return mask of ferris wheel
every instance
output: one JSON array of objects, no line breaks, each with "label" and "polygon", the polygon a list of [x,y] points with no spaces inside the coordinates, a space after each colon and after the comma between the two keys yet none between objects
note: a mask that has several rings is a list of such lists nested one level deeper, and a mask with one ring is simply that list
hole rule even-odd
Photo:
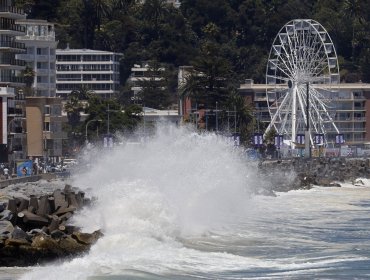
[{"label": "ferris wheel", "polygon": [[330,132],[338,134],[339,131],[333,120],[333,107],[330,101],[336,96],[332,87],[337,87],[340,81],[338,61],[335,49],[329,34],[321,24],[311,19],[297,19],[289,22],[282,27],[273,42],[268,59],[266,71],[266,92],[268,107],[271,118],[271,122],[265,133],[274,127],[277,133],[284,136],[294,147],[297,142],[297,136],[309,129],[310,133],[310,144],[314,144],[313,134],[324,135],[323,139],[327,140],[326,134]]}]

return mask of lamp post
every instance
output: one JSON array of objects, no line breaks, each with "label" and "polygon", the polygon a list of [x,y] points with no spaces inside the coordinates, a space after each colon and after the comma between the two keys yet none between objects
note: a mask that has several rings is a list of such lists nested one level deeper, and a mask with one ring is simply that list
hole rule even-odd
[{"label": "lamp post", "polygon": [[96,122],[94,121],[101,122],[103,121],[100,119],[91,119],[93,120],[89,120],[86,124],[85,129],[85,141],[86,145],[88,142],[88,138],[87,131],[88,125],[92,122]]}]

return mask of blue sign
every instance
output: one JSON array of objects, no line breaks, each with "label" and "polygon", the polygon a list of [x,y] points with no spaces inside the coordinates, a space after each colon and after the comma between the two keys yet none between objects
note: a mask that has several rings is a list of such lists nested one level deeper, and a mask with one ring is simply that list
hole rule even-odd
[{"label": "blue sign", "polygon": [[344,136],[343,134],[340,134],[336,135],[335,139],[335,143],[338,144],[342,144],[346,141],[344,141]]},{"label": "blue sign", "polygon": [[281,148],[283,144],[283,135],[276,135],[275,138],[275,145],[277,148]]},{"label": "blue sign", "polygon": [[315,142],[315,144],[319,145],[323,145],[324,143],[324,134],[317,134],[314,136]]},{"label": "blue sign", "polygon": [[303,134],[297,134],[296,137],[296,142],[299,144],[304,144],[305,142],[305,135]]},{"label": "blue sign", "polygon": [[262,146],[263,144],[263,134],[259,133],[255,133],[253,138],[253,142],[255,146]]}]

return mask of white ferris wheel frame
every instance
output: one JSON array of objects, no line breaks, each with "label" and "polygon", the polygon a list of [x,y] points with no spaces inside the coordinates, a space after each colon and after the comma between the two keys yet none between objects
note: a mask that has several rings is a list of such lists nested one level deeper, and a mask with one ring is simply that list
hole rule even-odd
[{"label": "white ferris wheel frame", "polygon": [[[282,135],[295,146],[297,134],[310,126],[313,133],[325,135],[323,139],[327,140],[326,133],[331,132],[340,133],[334,122],[330,112],[330,101],[333,97],[332,85],[338,86],[340,82],[338,60],[334,45],[326,29],[319,23],[311,19],[296,19],[289,22],[282,27],[276,36],[271,47],[266,69],[266,94],[268,107],[271,118],[271,122],[266,130],[265,135],[273,126],[278,134]],[[310,132],[310,142],[314,146],[314,140]],[[307,115],[307,105],[309,110]]]}]

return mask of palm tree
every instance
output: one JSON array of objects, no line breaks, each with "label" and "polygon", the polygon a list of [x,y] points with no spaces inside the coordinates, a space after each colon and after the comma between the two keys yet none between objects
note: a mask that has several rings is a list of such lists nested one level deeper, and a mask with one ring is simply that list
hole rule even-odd
[{"label": "palm tree", "polygon": [[79,122],[81,117],[80,113],[84,110],[84,107],[79,98],[77,94],[72,92],[69,96],[67,101],[64,107],[64,110],[67,114],[68,122],[74,129],[78,124]]},{"label": "palm tree", "polygon": [[253,109],[251,104],[246,104],[244,98],[238,93],[236,89],[230,89],[231,93],[227,101],[227,108],[231,109],[235,115],[235,127],[238,128],[241,136],[241,140],[245,142],[249,142],[249,140],[254,129],[253,113]]},{"label": "palm tree", "polygon": [[343,3],[343,10],[344,14],[347,18],[351,19],[352,29],[352,38],[351,42],[352,52],[352,62],[354,65],[355,57],[355,49],[357,44],[356,39],[356,27],[363,24],[365,21],[364,16],[364,12],[365,10],[363,6],[363,1],[359,0],[345,0]]},{"label": "palm tree", "polygon": [[32,88],[32,86],[34,82],[34,78],[36,74],[34,70],[31,67],[27,66],[26,67],[22,72],[22,74],[21,74],[24,79],[25,85],[25,94],[26,96],[30,96],[33,95]]},{"label": "palm tree", "polygon": [[88,86],[84,85],[82,85],[79,89],[75,90],[72,91],[70,95],[71,96],[77,97],[80,100],[89,100],[94,93],[94,91],[89,89]]},{"label": "palm tree", "polygon": [[169,12],[168,7],[169,7],[165,0],[146,0],[143,5],[142,8],[142,13],[145,19],[154,25],[154,30],[160,31],[159,30],[159,24],[162,18]]}]

